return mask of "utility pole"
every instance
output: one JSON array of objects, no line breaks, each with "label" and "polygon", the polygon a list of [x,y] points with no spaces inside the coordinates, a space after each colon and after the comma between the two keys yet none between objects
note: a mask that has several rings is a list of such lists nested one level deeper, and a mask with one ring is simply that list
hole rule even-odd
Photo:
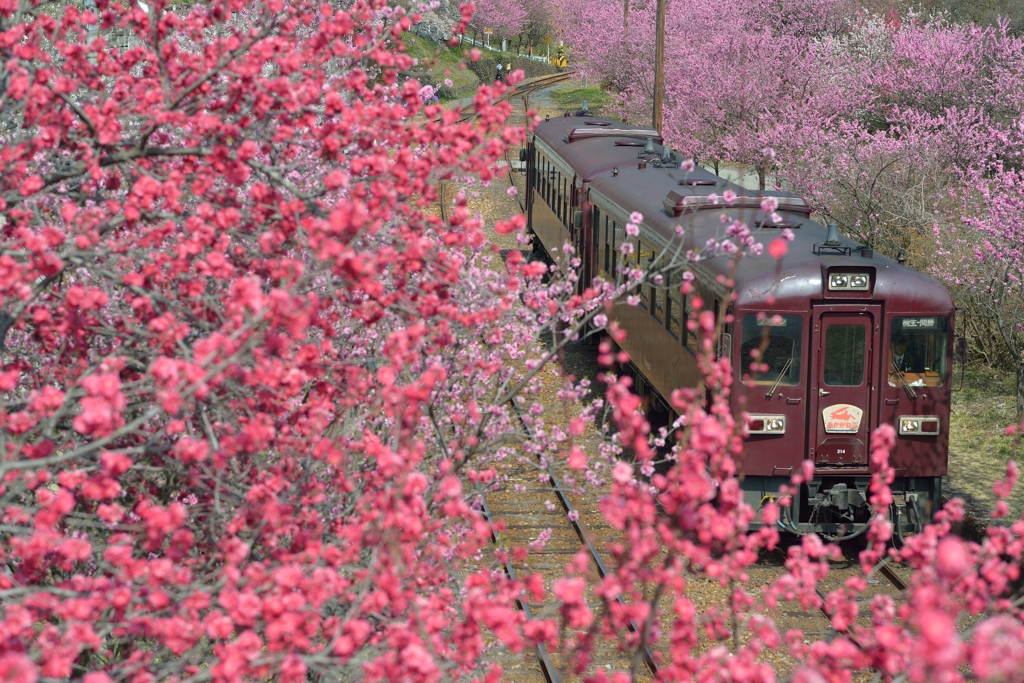
[{"label": "utility pole", "polygon": [[624,4],[623,25],[624,28],[628,28],[629,4],[630,0],[624,0]]},{"label": "utility pole", "polygon": [[664,57],[666,0],[657,0],[656,17],[656,43],[655,66],[654,99],[652,122],[652,127],[660,133],[662,132],[662,114],[664,94]]}]

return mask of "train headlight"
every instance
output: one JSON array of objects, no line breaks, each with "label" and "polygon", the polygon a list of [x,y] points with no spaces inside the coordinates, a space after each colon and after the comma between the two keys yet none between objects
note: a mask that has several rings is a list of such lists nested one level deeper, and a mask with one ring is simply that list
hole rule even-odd
[{"label": "train headlight", "polygon": [[901,416],[899,419],[899,431],[900,435],[938,435],[940,427],[940,419],[936,416]]},{"label": "train headlight", "polygon": [[747,416],[747,425],[749,434],[784,434],[786,429],[786,419],[784,415],[774,415],[752,414]]},{"label": "train headlight", "polygon": [[829,275],[828,286],[829,290],[836,291],[867,291],[869,288],[870,278],[868,273],[833,273]]}]

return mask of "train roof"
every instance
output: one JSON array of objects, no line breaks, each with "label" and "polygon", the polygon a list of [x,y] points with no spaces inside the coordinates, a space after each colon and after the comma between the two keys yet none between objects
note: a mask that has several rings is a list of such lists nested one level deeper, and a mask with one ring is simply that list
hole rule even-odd
[{"label": "train roof", "polygon": [[[753,227],[754,238],[766,245],[781,234],[782,228],[790,228],[794,237],[784,258],[779,261],[766,254],[759,257],[748,254],[741,259],[734,274],[731,255],[706,259],[694,267],[712,277],[735,277],[739,307],[756,307],[772,297],[775,308],[821,296],[827,269],[873,271],[872,298],[890,300],[892,311],[953,310],[952,298],[940,283],[840,235],[838,248],[824,247],[828,228],[810,219],[811,207],[799,195],[781,191],[751,191],[700,168],[685,173],[677,163],[662,165],[659,158],[664,147],[655,144],[655,154],[645,163],[637,156],[644,147],[624,146],[623,141],[635,141],[651,130],[609,119],[571,116],[551,119],[539,124],[533,133],[575,170],[577,176],[626,215],[637,210],[644,215],[644,224],[662,243],[662,248],[682,242],[684,251],[703,248],[709,239],[722,240],[732,220],[740,220]],[[764,197],[778,198],[780,222],[772,223],[759,208]],[[729,189],[738,196],[731,206],[726,206],[721,197]],[[600,130],[608,134],[572,135],[580,130]],[[684,237],[677,236],[676,225],[685,227]],[[732,219],[722,223],[723,212]]]}]

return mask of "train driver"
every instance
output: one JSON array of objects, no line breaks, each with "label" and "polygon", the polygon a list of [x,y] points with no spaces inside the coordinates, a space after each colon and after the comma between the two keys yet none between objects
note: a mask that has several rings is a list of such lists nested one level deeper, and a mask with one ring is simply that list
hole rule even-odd
[{"label": "train driver", "polygon": [[892,356],[892,365],[894,369],[900,373],[919,373],[924,371],[924,367],[920,360],[912,349],[908,347],[906,335],[899,334],[893,337]]}]

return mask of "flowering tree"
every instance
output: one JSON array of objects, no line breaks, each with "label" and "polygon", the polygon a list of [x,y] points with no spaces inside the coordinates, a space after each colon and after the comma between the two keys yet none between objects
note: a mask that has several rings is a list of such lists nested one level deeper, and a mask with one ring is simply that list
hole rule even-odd
[{"label": "flowering tree", "polygon": [[[163,2],[52,8],[25,0],[0,4],[3,93],[0,100],[0,208],[4,237],[0,289],[0,430],[2,483],[0,671],[13,680],[80,677],[89,681],[209,678],[231,682],[268,676],[430,680],[478,667],[486,627],[514,649],[524,643],[514,602],[519,585],[465,563],[490,541],[487,527],[469,504],[466,489],[493,481],[498,439],[508,439],[507,403],[549,357],[529,346],[548,326],[573,324],[586,305],[558,320],[545,303],[566,301],[573,284],[536,289],[519,311],[525,284],[538,282],[544,267],[515,261],[497,268],[479,223],[458,197],[447,223],[430,214],[438,180],[455,173],[494,178],[496,162],[525,132],[502,127],[510,105],[492,105],[503,86],[479,90],[474,124],[421,101],[419,84],[396,77],[413,65],[399,42],[412,17],[377,0],[339,6],[297,1],[197,3],[176,11]],[[128,49],[110,47],[111,30],[129,39]],[[517,370],[508,359],[539,358]]]},{"label": "flowering tree", "polygon": [[[490,635],[513,649],[560,636],[554,619],[525,626],[514,602],[538,577],[516,583],[490,570],[489,529],[475,508],[475,493],[495,484],[518,436],[507,411],[510,398],[534,388],[541,368],[592,321],[622,339],[608,315],[615,301],[641,281],[664,285],[663,273],[634,271],[578,289],[572,275],[542,283],[547,267],[523,261],[518,250],[500,265],[461,195],[443,222],[430,211],[439,179],[471,173],[492,180],[506,148],[522,141],[523,130],[503,127],[511,107],[493,103],[505,86],[483,86],[475,97],[475,124],[422,101],[420,83],[397,78],[412,65],[400,42],[413,17],[378,0],[338,6],[297,1],[196,3],[176,11],[163,2],[51,7],[25,0],[0,2],[0,123],[2,250],[0,254],[0,497],[4,517],[0,532],[0,677],[27,683],[43,678],[103,681],[309,679],[434,681],[478,673]],[[578,639],[579,628],[621,632],[629,617],[647,626],[622,642],[626,650],[669,638],[667,681],[702,671],[739,680],[772,680],[756,654],[783,641],[757,605],[799,596],[834,551],[809,536],[790,557],[790,569],[759,603],[750,601],[742,569],[776,540],[774,503],[757,512],[741,504],[735,474],[742,429],[726,409],[732,369],[710,353],[718,321],[698,306],[692,325],[703,334],[704,368],[716,397],[707,407],[685,390],[672,398],[686,422],[674,452],[678,468],[640,483],[628,462],[616,462],[605,514],[630,540],[630,549],[612,548],[616,571],[600,588],[607,610],[589,617],[577,576],[556,584],[569,646],[583,668],[593,639]],[[805,681],[867,666],[915,680],[953,678],[964,661],[988,681],[1020,667],[1018,601],[1003,599],[1021,558],[1021,524],[993,530],[981,546],[946,538],[956,505],[901,552],[920,569],[908,611],[875,600],[870,633],[854,623],[862,581],[828,597],[838,638],[807,644],[798,635],[787,640]],[[607,374],[607,405],[617,428],[608,455],[632,448],[646,477],[656,445],[626,379]],[[692,573],[726,578],[734,596],[724,610],[696,615],[684,592]],[[713,254],[755,254],[760,250],[746,225],[727,221],[725,240],[707,247]],[[876,506],[888,506],[885,454],[891,433],[876,435]],[[741,625],[754,634],[740,646],[693,653],[699,626],[721,642],[737,637]],[[565,432],[553,426],[526,450],[551,455],[565,449]],[[963,643],[953,628],[959,612],[992,612]],[[864,567],[878,560],[891,531],[879,514]],[[661,634],[652,620],[671,599],[673,630]],[[123,50],[106,42],[114,30],[130,41]],[[579,398],[583,384],[568,384],[561,397]],[[523,226],[517,217],[494,228],[507,233]],[[623,591],[633,599],[624,610],[611,601]],[[768,253],[783,259],[786,244],[776,240]],[[570,450],[569,467],[588,466]],[[746,533],[757,514],[766,527]]]},{"label": "flowering tree", "polygon": [[[663,134],[671,145],[710,164],[725,161],[752,166],[757,170],[762,188],[774,158],[765,149],[784,147],[804,129],[813,129],[855,101],[860,93],[842,60],[833,60],[831,51],[817,42],[829,37],[842,26],[843,4],[834,0],[777,3],[748,1],[739,6],[706,0],[695,4],[668,3],[666,21],[666,92]],[[653,99],[654,2],[631,7],[628,30],[615,19],[622,9],[617,2],[581,3],[576,0],[565,0],[566,35],[581,69],[589,76],[602,79],[621,94],[619,113],[632,121],[649,121]]]},{"label": "flowering tree", "polygon": [[1007,348],[1016,376],[1016,404],[1018,419],[1024,419],[1024,329],[1021,324],[1024,314],[1023,274],[1020,268],[1024,239],[1020,219],[1024,211],[1024,177],[1019,170],[1003,169],[992,178],[980,177],[975,179],[975,193],[967,194],[959,212],[948,215],[949,220],[936,221],[934,231],[940,250],[932,265],[933,272],[953,287],[959,299],[969,303],[973,314],[979,316],[996,331]]},{"label": "flowering tree", "polygon": [[475,26],[493,30],[496,36],[500,38],[510,38],[520,33],[527,25],[529,18],[529,13],[526,3],[522,0],[514,0],[507,2],[499,0],[481,0],[475,4],[475,12],[473,16],[473,22]]}]

